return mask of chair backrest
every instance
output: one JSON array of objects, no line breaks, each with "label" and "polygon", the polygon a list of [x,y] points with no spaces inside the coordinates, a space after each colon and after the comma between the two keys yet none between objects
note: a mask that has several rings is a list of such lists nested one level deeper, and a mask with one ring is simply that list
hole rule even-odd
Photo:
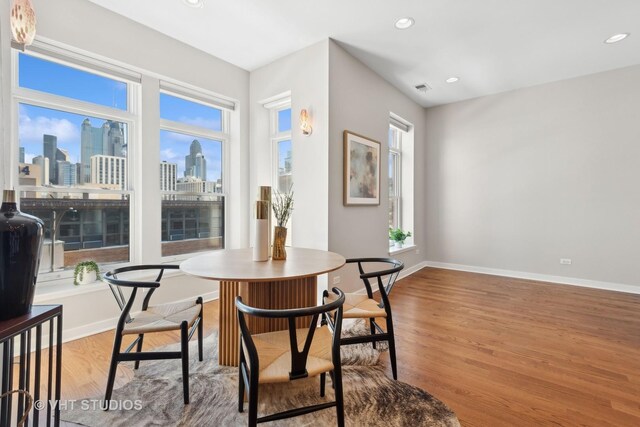
[{"label": "chair backrest", "polygon": [[[366,288],[367,294],[369,298],[373,298],[373,292],[370,280],[375,278],[377,282],[382,301],[382,307],[388,307],[389,303],[387,297],[391,291],[400,272],[404,267],[403,262],[392,258],[353,258],[346,260],[346,263],[357,263],[360,276],[364,283]],[[370,266],[375,266],[375,270],[368,268]]]},{"label": "chair backrest", "polygon": [[[241,338],[248,350],[251,369],[258,369],[258,363],[257,351],[246,322],[245,314],[265,318],[287,318],[288,326],[291,360],[291,369],[289,375],[290,379],[295,379],[307,377],[306,363],[320,314],[336,311],[334,333],[332,341],[332,356],[334,361],[339,360],[340,356],[340,335],[341,331],[343,306],[345,299],[344,293],[339,288],[333,288],[332,292],[339,297],[330,303],[319,306],[295,309],[263,309],[251,307],[243,303],[241,297],[236,297],[236,306],[238,310],[238,319],[241,332]],[[303,349],[299,350],[297,338],[296,318],[312,316]]]},{"label": "chair backrest", "polygon": [[[138,266],[129,266],[115,269],[102,275],[103,280],[108,284],[117,303],[121,310],[121,314],[118,324],[118,330],[121,330],[125,323],[131,322],[130,311],[134,302],[139,288],[150,289],[143,301],[142,308],[144,312],[148,307],[150,299],[155,290],[159,286],[165,270],[172,270],[179,269],[179,265],[140,265]],[[154,281],[149,281],[122,279],[118,279],[118,274],[137,272],[147,270],[160,270]],[[126,299],[122,291],[123,287],[132,289],[128,299]]]}]

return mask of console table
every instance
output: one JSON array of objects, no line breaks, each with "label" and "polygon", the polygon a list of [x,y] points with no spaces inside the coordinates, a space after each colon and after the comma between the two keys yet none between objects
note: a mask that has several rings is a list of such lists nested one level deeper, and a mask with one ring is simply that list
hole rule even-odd
[{"label": "console table", "polygon": [[[55,427],[60,425],[60,405],[51,402],[59,402],[61,389],[62,333],[62,305],[35,305],[29,314],[0,322],[0,345],[2,349],[1,390],[0,394],[17,389],[26,391],[32,395],[35,402],[41,401],[45,404],[34,404],[33,416],[30,425],[39,426],[46,407],[46,426],[50,426],[52,419]],[[0,401],[0,426],[12,426],[12,394]],[[25,397],[17,394],[17,409],[14,420],[19,420],[24,414],[26,403]],[[44,370],[43,372],[43,326],[48,328],[48,335],[44,336],[49,341]],[[18,370],[14,372],[14,356],[19,359]],[[46,385],[46,396],[41,390]],[[28,417],[24,425],[29,425]],[[46,384],[41,384],[46,379]]]}]

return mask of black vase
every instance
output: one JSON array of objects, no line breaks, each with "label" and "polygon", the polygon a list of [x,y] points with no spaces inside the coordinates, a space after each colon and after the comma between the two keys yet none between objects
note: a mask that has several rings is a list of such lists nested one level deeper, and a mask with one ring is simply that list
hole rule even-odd
[{"label": "black vase", "polygon": [[4,200],[0,208],[0,320],[5,320],[27,314],[31,311],[35,289],[42,245],[44,224],[39,218],[18,212],[15,200],[15,192],[11,190],[5,190],[3,196]]}]

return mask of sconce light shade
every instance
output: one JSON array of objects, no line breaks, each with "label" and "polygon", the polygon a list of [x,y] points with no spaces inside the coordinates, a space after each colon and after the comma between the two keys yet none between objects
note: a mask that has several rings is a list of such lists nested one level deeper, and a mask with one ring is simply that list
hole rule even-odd
[{"label": "sconce light shade", "polygon": [[310,122],[310,118],[306,109],[302,109],[300,113],[300,128],[302,131],[303,135],[309,136],[312,132],[312,127]]},{"label": "sconce light shade", "polygon": [[13,0],[11,10],[10,23],[13,39],[18,43],[24,46],[32,45],[36,34],[36,16],[32,5],[31,0]]}]

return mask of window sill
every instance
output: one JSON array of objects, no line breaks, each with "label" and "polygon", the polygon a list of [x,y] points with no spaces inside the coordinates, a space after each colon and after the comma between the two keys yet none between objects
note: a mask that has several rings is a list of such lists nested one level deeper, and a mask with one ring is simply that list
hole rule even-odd
[{"label": "window sill", "polygon": [[[73,278],[60,279],[48,282],[44,287],[40,282],[36,286],[34,301],[35,304],[41,304],[47,302],[54,302],[62,298],[109,290],[108,283],[98,280],[88,284],[76,285],[73,284]],[[143,272],[131,273],[127,276],[128,279],[146,281],[153,281],[157,275],[157,272],[152,273],[141,271]],[[166,270],[163,276],[164,278],[183,275],[182,271],[178,270]]]},{"label": "window sill", "polygon": [[418,247],[417,246],[413,244],[409,244],[407,245],[406,245],[401,248],[390,247],[389,250],[389,255],[396,255],[402,253],[411,251],[416,249]]},{"label": "window sill", "polygon": [[36,285],[34,304],[39,304],[53,302],[62,298],[80,295],[102,291],[107,291],[108,287],[102,281],[96,281],[92,283],[83,285],[73,285],[73,279],[70,280],[60,281],[54,284],[49,284],[48,286],[40,288]]}]

